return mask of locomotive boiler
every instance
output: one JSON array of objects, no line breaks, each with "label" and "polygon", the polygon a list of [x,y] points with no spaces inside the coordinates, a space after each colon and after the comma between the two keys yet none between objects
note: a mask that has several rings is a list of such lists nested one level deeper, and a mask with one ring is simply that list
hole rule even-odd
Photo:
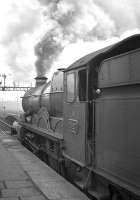
[{"label": "locomotive boiler", "polygon": [[36,77],[36,86],[24,95],[22,102],[24,113],[20,121],[21,128],[20,131],[20,140],[27,145],[48,164],[57,171],[75,184],[98,200],[140,200],[140,194],[140,127],[139,123],[140,117],[140,34],[125,39],[115,44],[90,54],[80,59],[65,69],[60,69],[54,73],[52,80],[48,82],[45,77]]}]

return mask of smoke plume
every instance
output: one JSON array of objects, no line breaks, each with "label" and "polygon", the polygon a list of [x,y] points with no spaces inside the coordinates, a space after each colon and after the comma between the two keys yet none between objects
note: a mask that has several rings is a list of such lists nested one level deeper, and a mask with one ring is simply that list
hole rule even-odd
[{"label": "smoke plume", "polygon": [[[140,0],[117,0],[119,1],[109,0],[104,1],[102,0],[64,0],[38,0],[43,8],[43,13],[44,21],[46,24],[46,32],[35,48],[35,53],[37,56],[36,67],[38,75],[43,75],[50,70],[54,63],[54,62],[69,45],[74,44],[79,44],[79,40],[86,44],[87,43],[92,43],[93,45],[97,43],[97,41],[105,41],[115,37],[119,38],[127,32],[135,31],[135,30],[139,31],[140,25]],[[78,50],[82,52],[82,49]]]},{"label": "smoke plume", "polygon": [[36,64],[36,67],[38,76],[42,76],[45,75],[47,67],[50,68],[53,62],[60,53],[61,52],[63,48],[60,42],[55,39],[55,36],[57,39],[57,37],[56,33],[52,31],[51,33],[45,35],[41,41],[36,45],[35,49],[35,53],[38,57],[38,59],[35,64]]},{"label": "smoke plume", "polygon": [[140,32],[140,0],[82,0],[20,0],[22,1],[14,0],[5,0],[0,2],[0,25],[1,29],[0,34],[0,65],[2,66],[0,69],[0,73],[13,74],[14,81],[19,80],[31,80],[35,75],[34,64],[36,67],[37,75],[44,75],[48,72],[54,71],[57,68],[66,67],[77,59],[84,55],[104,46],[117,41],[124,37],[136,32]]}]

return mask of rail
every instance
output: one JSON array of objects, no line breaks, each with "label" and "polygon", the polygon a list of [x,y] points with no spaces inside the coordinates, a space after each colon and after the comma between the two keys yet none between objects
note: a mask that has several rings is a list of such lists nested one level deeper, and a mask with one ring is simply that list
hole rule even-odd
[{"label": "rail", "polygon": [[1,119],[0,120],[0,125],[1,123],[9,128],[12,128],[13,126],[7,123]]},{"label": "rail", "polygon": [[4,121],[2,120],[4,119],[0,119],[0,130],[2,134],[12,134],[13,130],[13,126],[10,125]]}]

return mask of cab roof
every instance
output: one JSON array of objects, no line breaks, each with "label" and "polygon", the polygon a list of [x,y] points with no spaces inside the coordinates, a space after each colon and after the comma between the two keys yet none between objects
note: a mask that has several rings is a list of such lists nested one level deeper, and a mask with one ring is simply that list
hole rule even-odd
[{"label": "cab roof", "polygon": [[89,54],[81,58],[75,62],[66,69],[63,71],[65,72],[76,69],[77,68],[84,66],[91,63],[95,64],[97,66],[96,64],[98,63],[98,65],[105,59],[128,52],[132,50],[134,50],[140,48],[140,34],[135,34],[137,35],[133,35],[117,43],[104,48]]}]

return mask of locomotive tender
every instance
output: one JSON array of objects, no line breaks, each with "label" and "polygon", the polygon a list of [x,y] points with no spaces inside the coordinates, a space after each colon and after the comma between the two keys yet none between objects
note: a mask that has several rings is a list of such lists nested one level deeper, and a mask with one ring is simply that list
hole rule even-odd
[{"label": "locomotive tender", "polygon": [[90,54],[80,59],[66,69],[60,69],[54,73],[52,80],[49,83],[45,77],[36,77],[36,87],[25,93],[22,102],[24,114],[20,122],[21,127],[20,132],[20,137],[21,141],[27,143],[34,152],[41,155],[43,160],[47,162],[50,166],[63,175],[73,181],[73,182],[99,200],[104,199],[121,200],[130,200],[140,199],[140,36],[138,33],[115,44]]}]

